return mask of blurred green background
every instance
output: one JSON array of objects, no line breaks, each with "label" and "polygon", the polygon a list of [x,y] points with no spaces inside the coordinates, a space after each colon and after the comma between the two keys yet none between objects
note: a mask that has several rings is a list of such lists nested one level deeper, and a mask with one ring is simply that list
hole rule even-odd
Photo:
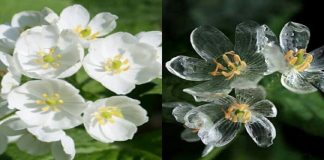
[{"label": "blurred green background", "polygon": [[[82,126],[71,130],[67,130],[67,134],[71,136],[75,140],[77,153],[75,159],[78,160],[157,160],[161,159],[162,150],[161,149],[162,142],[161,131],[161,115],[160,117],[161,104],[162,81],[159,78],[150,83],[138,86],[127,96],[140,100],[142,106],[147,110],[150,119],[148,123],[140,127],[133,140],[129,141],[110,144],[105,144],[97,142],[87,135]],[[63,8],[73,4],[81,4],[90,11],[91,17],[100,12],[110,12],[118,16],[117,27],[113,32],[122,31],[128,32],[135,34],[142,31],[161,30],[162,0],[71,0],[0,0],[0,23],[10,23],[12,16],[16,13],[25,10],[40,10],[44,7],[49,7],[59,14]],[[85,74],[83,69],[74,76],[67,79],[68,81],[81,90],[81,94],[88,100],[94,100],[115,95],[106,89],[99,83],[91,79]],[[11,144],[4,155],[0,155],[0,160],[48,160],[52,159],[51,155],[37,157],[28,155],[23,152],[18,150],[15,144]]]},{"label": "blurred green background", "polygon": [[[267,98],[275,103],[278,110],[278,117],[268,119],[275,125],[277,132],[277,136],[272,146],[268,148],[259,148],[253,141],[245,131],[241,132],[231,143],[224,147],[215,149],[205,158],[200,158],[204,146],[201,142],[189,143],[180,139],[180,134],[184,127],[172,119],[165,118],[163,122],[163,158],[169,160],[194,160],[198,159],[211,160],[316,160],[320,160],[324,159],[323,149],[324,141],[324,95],[318,92],[310,94],[302,95],[295,94],[290,92],[281,86],[280,81],[280,76],[277,72],[264,78],[260,83],[267,89]],[[308,49],[310,51],[324,45],[324,28],[321,17],[322,15],[322,6],[319,1],[299,0],[188,0],[163,0],[163,57],[164,63],[177,55],[182,55],[198,57],[191,45],[189,37],[192,30],[197,27],[204,24],[209,24],[218,28],[222,31],[234,42],[235,26],[245,20],[254,20],[261,24],[267,24],[278,36],[285,22],[292,21],[304,24],[310,28],[311,33],[311,37]],[[183,80],[171,74],[164,67],[163,74],[163,93],[162,102],[186,101],[191,103],[197,105],[191,96],[181,90],[198,83]],[[165,115],[171,112],[168,110],[164,110]]]}]

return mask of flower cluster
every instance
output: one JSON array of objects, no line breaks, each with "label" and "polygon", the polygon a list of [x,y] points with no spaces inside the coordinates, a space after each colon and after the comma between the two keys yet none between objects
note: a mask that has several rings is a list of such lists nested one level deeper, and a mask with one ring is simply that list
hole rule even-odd
[{"label": "flower cluster", "polygon": [[[0,25],[0,65],[1,87],[0,120],[0,155],[5,151],[8,143],[16,143],[19,149],[33,155],[42,155],[51,152],[54,158],[58,160],[73,159],[75,155],[75,148],[73,139],[66,134],[64,130],[71,129],[82,124],[91,137],[103,143],[111,143],[115,141],[123,141],[131,139],[137,131],[137,127],[148,121],[146,110],[140,106],[141,102],[123,95],[129,93],[138,85],[149,82],[156,78],[161,78],[162,33],[158,31],[142,32],[136,35],[124,32],[111,33],[116,27],[117,16],[107,12],[103,12],[96,15],[90,20],[90,13],[82,5],[73,5],[65,8],[59,15],[47,7],[40,11],[23,11],[14,15],[10,23]],[[82,66],[88,75],[109,90],[120,95],[99,99],[93,102],[83,98],[78,88],[63,79],[73,75],[79,71]]]},{"label": "flower cluster", "polygon": [[[207,146],[203,152],[203,156],[207,154],[215,147],[221,147],[233,140],[239,129],[242,124],[258,146],[265,147],[271,146],[276,135],[274,126],[264,117],[276,117],[277,111],[273,103],[265,99],[265,92],[263,88],[258,86],[258,82],[265,76],[278,71],[282,73],[281,82],[285,88],[296,93],[309,93],[318,90],[324,92],[323,53],[323,47],[308,53],[306,50],[310,34],[308,28],[304,25],[292,22],[288,22],[283,28],[280,34],[280,43],[274,34],[267,25],[260,25],[252,21],[248,21],[240,24],[236,27],[235,40],[235,45],[219,30],[211,26],[202,26],[195,29],[191,34],[191,42],[193,47],[202,59],[184,56],[177,56],[166,63],[167,69],[173,74],[183,79],[191,81],[206,81],[198,85],[182,90],[192,95],[197,102],[203,101],[210,103],[196,107],[190,104],[181,102],[165,103],[164,106],[173,108],[173,115],[177,121],[185,124],[186,130],[181,134],[181,138],[189,142],[201,140]],[[234,88],[236,98],[229,95]]]}]

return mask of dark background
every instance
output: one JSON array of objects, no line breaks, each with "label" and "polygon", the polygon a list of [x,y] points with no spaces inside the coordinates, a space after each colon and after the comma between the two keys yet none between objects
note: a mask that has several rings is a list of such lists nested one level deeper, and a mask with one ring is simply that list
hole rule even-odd
[{"label": "dark background", "polygon": [[[192,30],[200,25],[207,24],[213,25],[222,31],[234,42],[235,26],[245,20],[254,20],[261,24],[266,24],[278,35],[286,22],[291,21],[301,23],[309,27],[311,34],[308,51],[314,50],[324,44],[323,6],[320,1],[299,0],[201,0],[163,0],[163,59],[164,63],[177,55],[182,55],[198,57],[191,46],[189,37]],[[275,103],[278,110],[278,117],[269,119],[275,125],[277,132],[277,136],[272,146],[268,148],[259,148],[244,130],[230,143],[224,147],[215,149],[204,159],[235,160],[317,160],[324,159],[323,149],[324,143],[324,95],[318,92],[304,95],[300,95],[292,93],[282,87],[280,83],[280,74],[275,73],[264,78],[260,83],[267,89],[267,98]],[[201,142],[189,143],[180,139],[180,134],[184,127],[180,124],[175,122],[170,116],[170,110],[163,109],[164,116],[163,131],[163,159],[170,160],[190,160],[199,159],[204,146]],[[182,92],[182,89],[187,87],[192,86],[196,83],[183,80],[171,74],[164,67],[163,78],[163,102],[187,101],[197,105],[191,96]]]}]

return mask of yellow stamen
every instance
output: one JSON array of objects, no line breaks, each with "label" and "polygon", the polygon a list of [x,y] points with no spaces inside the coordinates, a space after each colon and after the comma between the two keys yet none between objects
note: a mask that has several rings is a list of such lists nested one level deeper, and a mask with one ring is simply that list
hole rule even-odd
[{"label": "yellow stamen", "polygon": [[235,122],[245,123],[249,122],[251,118],[251,111],[249,110],[249,106],[246,104],[240,104],[236,103],[232,105],[225,111],[224,110],[225,118],[231,121],[237,123]]},{"label": "yellow stamen", "polygon": [[225,67],[220,63],[215,60],[214,61],[215,65],[216,63],[216,68],[211,72],[209,73],[213,76],[217,76],[222,75],[228,80],[232,79],[235,75],[240,75],[241,73],[241,71],[245,70],[245,69],[247,66],[246,62],[241,60],[240,56],[236,54],[235,53],[234,51],[230,51],[225,53],[221,56],[226,64],[227,67]]},{"label": "yellow stamen", "polygon": [[40,65],[43,69],[47,69],[51,67],[54,68],[59,68],[60,64],[60,63],[56,62],[62,58],[62,55],[60,54],[55,53],[55,49],[54,48],[50,48],[48,53],[43,51],[42,50],[36,53],[39,57],[40,58],[35,59],[34,62]]},{"label": "yellow stamen", "polygon": [[285,59],[288,63],[291,66],[299,72],[303,72],[304,71],[308,68],[309,68],[311,63],[313,60],[313,56],[311,54],[307,53],[305,49],[300,49],[296,52],[295,52],[292,50],[287,51],[287,52],[284,57]]},{"label": "yellow stamen", "polygon": [[105,64],[104,65],[104,69],[105,71],[110,73],[114,75],[128,70],[130,66],[129,67],[129,62],[127,58],[123,57],[123,55],[119,54],[116,55],[112,58],[108,58]]},{"label": "yellow stamen", "polygon": [[35,102],[36,104],[41,105],[46,105],[40,109],[45,112],[46,112],[50,110],[57,112],[60,111],[59,106],[65,103],[64,102],[62,99],[61,99],[59,94],[57,93],[55,93],[51,96],[47,95],[49,94],[43,93],[42,95],[43,99],[37,100]]},{"label": "yellow stamen", "polygon": [[110,106],[103,106],[105,107],[100,107],[97,112],[93,113],[93,115],[96,120],[99,124],[99,125],[103,125],[107,123],[105,122],[111,123],[115,123],[114,117],[123,118],[125,118],[124,117],[121,111],[118,107]]},{"label": "yellow stamen", "polygon": [[80,27],[82,26],[78,26],[74,29],[74,33],[75,31],[79,36],[80,37],[85,39],[90,40],[96,39],[99,35],[99,32],[92,33],[92,29],[89,26],[85,28]]}]

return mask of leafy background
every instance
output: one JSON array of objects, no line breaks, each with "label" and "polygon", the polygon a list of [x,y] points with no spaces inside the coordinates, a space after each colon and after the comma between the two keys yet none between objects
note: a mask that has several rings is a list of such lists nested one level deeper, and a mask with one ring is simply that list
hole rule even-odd
[{"label": "leafy background", "polygon": [[[82,126],[67,131],[68,135],[72,136],[75,141],[77,153],[75,159],[78,160],[157,160],[161,159],[162,150],[161,120],[160,108],[161,104],[162,83],[161,79],[157,79],[150,83],[138,86],[127,96],[140,100],[143,107],[147,109],[150,120],[148,123],[140,127],[138,132],[135,136],[133,140],[124,142],[119,142],[111,144],[105,144],[95,141],[87,134]],[[162,0],[70,0],[0,0],[0,22],[1,24],[10,22],[13,15],[18,12],[25,10],[40,10],[44,7],[49,7],[59,14],[64,7],[74,4],[82,4],[90,13],[92,17],[97,13],[107,11],[117,15],[119,18],[117,22],[117,27],[113,32],[122,31],[128,32],[135,34],[142,31],[161,30],[161,10]],[[106,89],[99,83],[89,78],[82,69],[74,76],[66,79],[72,84],[81,90],[82,96],[89,100],[94,100],[115,95]],[[0,155],[0,160],[48,160],[53,159],[51,155],[37,157],[29,155],[23,152],[18,150],[15,144],[11,144],[4,155]]]},{"label": "leafy background", "polygon": [[[324,139],[324,95],[318,92],[310,94],[302,95],[295,94],[290,92],[281,86],[280,81],[280,76],[277,72],[264,78],[260,83],[267,89],[267,98],[274,102],[278,110],[278,117],[270,119],[276,128],[277,132],[277,136],[272,146],[268,148],[259,148],[244,130],[227,146],[215,149],[208,155],[204,158],[199,158],[204,147],[201,142],[191,143],[186,142],[180,139],[180,133],[184,129],[182,125],[175,122],[169,115],[170,109],[163,109],[164,120],[163,121],[163,158],[170,160],[194,160],[198,159],[205,160],[277,160],[319,160],[324,159],[323,151]],[[261,24],[267,24],[278,36],[284,24],[289,21],[295,21],[306,25],[310,28],[311,34],[310,42],[308,47],[310,51],[324,45],[323,35],[324,35],[322,20],[318,19],[321,14],[322,6],[320,2],[304,0],[221,0],[163,0],[163,57],[164,63],[177,55],[182,55],[198,57],[191,46],[189,38],[192,30],[196,27],[203,24],[209,24],[215,26],[221,30],[232,40],[234,40],[235,26],[245,20],[254,20]],[[196,83],[183,80],[171,74],[164,67],[163,74],[163,102],[186,101],[198,105],[191,96],[183,92],[182,89],[187,87],[192,86]]]}]

